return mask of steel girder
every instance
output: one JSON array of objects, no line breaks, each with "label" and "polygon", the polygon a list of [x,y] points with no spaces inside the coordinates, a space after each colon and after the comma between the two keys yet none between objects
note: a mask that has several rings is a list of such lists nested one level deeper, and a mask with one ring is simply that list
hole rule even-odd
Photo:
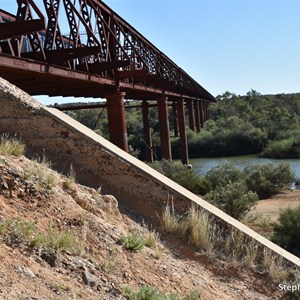
[{"label": "steel girder", "polygon": [[[19,57],[24,57],[60,65],[70,69],[83,71],[109,78],[114,79],[118,85],[119,80],[129,83],[157,88],[165,89],[193,97],[197,97],[214,101],[214,97],[150,42],[100,0],[43,0],[45,14],[47,18],[47,28],[37,30],[29,25],[34,19],[32,9],[37,18],[44,24],[44,17],[33,0],[17,0],[19,8],[16,17],[16,21],[29,22],[27,32],[20,31],[20,35],[2,38],[1,47],[3,53]],[[4,21],[0,19],[0,28]],[[65,33],[62,33],[62,27]]]}]

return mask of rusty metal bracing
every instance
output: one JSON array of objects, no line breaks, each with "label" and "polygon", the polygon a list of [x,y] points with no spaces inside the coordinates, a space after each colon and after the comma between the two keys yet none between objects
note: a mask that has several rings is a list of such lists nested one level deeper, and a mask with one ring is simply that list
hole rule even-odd
[{"label": "rusty metal bracing", "polygon": [[[116,90],[120,88],[127,92],[132,91],[127,94],[141,98],[143,93],[161,93],[168,92],[168,96],[202,99],[209,101],[214,101],[214,97],[135,29],[100,0],[42,0],[43,6],[39,8],[34,0],[16,0],[18,4],[18,10],[15,16],[0,10],[0,56],[4,54],[20,59],[30,59],[37,63],[44,63],[57,66],[73,72],[84,72],[91,75],[99,76],[99,82],[109,82],[110,79]],[[77,75],[71,74],[75,78],[80,78],[84,75]],[[9,58],[3,58],[3,62],[8,63]],[[58,74],[64,74],[63,70],[57,70]],[[73,91],[68,91],[64,94],[69,95]]]}]

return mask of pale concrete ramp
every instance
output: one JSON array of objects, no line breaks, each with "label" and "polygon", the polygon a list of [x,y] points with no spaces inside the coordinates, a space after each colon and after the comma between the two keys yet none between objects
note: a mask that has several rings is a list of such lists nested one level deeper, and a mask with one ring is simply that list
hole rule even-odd
[{"label": "pale concrete ramp", "polygon": [[22,137],[29,147],[50,158],[56,168],[67,173],[71,163],[74,168],[79,182],[95,187],[102,187],[117,197],[119,201],[141,217],[157,222],[159,215],[167,200],[172,199],[176,208],[180,211],[184,210],[192,204],[196,203],[215,217],[222,220],[226,225],[234,227],[255,240],[260,244],[278,254],[295,265],[300,266],[300,259],[274,244],[246,226],[184,188],[154,170],[142,162],[121,150],[111,143],[84,126],[58,110],[44,106],[16,87],[0,78],[0,133],[16,134]]}]

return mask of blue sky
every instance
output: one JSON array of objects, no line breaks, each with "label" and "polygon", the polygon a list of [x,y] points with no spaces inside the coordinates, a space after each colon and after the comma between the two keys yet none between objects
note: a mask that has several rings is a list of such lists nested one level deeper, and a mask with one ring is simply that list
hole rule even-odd
[{"label": "blue sky", "polygon": [[[228,91],[242,95],[253,89],[263,94],[268,93],[272,94],[300,92],[300,1],[258,0],[140,0],[105,0],[106,3],[204,87],[215,96]],[[0,0],[0,8],[9,10],[15,1],[7,0]]]}]

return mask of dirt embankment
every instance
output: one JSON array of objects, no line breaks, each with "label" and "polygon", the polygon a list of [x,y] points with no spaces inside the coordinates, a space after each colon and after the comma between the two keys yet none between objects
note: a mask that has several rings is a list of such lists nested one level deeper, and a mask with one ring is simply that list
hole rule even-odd
[{"label": "dirt embankment", "polygon": [[[13,220],[6,232],[0,225],[0,285],[0,299],[101,299],[105,300],[126,299],[121,293],[125,286],[135,290],[144,285],[155,287],[164,292],[173,293],[182,297],[196,290],[201,292],[199,299],[226,299],[230,300],[239,299],[281,299],[282,295],[277,286],[271,283],[266,275],[243,269],[238,263],[234,266],[212,259],[206,258],[179,242],[162,233],[158,242],[151,248],[145,247],[136,253],[128,250],[118,242],[121,237],[126,236],[131,232],[149,232],[129,216],[121,213],[118,207],[118,202],[113,196],[103,195],[96,190],[75,184],[72,180],[44,167],[41,175],[47,173],[52,180],[39,182],[36,175],[29,177],[34,164],[24,157],[0,157],[0,224],[8,220]],[[46,246],[45,241],[39,245],[30,245],[29,240],[41,233],[50,240],[49,228],[57,228],[52,230],[52,237],[59,232],[72,233],[76,240],[70,249],[59,252]],[[27,222],[35,224],[35,231],[25,231]]]}]

